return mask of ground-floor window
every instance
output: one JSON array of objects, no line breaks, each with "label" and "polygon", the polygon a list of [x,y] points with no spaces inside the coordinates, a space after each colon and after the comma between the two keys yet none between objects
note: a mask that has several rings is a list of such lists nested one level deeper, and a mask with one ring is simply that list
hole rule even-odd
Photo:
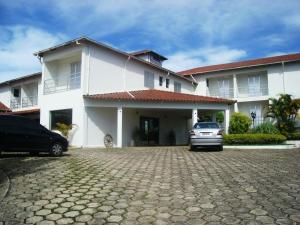
[{"label": "ground-floor window", "polygon": [[57,127],[57,123],[62,123],[67,125],[71,125],[72,123],[72,109],[65,109],[63,110],[59,110],[51,111],[50,114],[50,129],[55,129]]}]

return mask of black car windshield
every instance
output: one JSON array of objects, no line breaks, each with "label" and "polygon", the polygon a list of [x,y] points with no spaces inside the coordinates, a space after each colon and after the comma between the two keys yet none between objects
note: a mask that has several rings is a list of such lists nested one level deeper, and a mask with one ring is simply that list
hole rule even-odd
[{"label": "black car windshield", "polygon": [[219,128],[218,124],[216,123],[212,123],[206,122],[208,123],[197,123],[194,125],[194,129],[215,129]]}]

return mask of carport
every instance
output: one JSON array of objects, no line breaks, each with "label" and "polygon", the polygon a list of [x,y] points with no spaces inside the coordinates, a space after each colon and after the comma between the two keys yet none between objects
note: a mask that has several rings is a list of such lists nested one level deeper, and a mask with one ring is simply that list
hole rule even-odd
[{"label": "carport", "polygon": [[[229,117],[229,106],[235,101],[225,99],[179,93],[151,89],[146,90],[105,94],[85,95],[85,107],[87,116],[86,121],[86,136],[84,139],[84,146],[89,147],[100,147],[104,145],[101,142],[106,134],[110,134],[113,138],[114,146],[119,147],[131,146],[133,133],[135,129],[142,130],[148,135],[146,144],[153,145],[169,145],[168,136],[170,132],[174,132],[176,141],[175,145],[183,145],[187,143],[188,132],[197,121],[202,112],[211,112],[224,111],[225,119],[225,129],[227,132]],[[151,137],[149,141],[149,132],[151,132]]]}]

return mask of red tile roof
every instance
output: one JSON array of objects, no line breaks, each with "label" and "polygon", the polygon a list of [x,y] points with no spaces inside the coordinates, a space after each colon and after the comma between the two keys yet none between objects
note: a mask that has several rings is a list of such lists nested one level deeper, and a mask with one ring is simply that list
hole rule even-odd
[{"label": "red tile roof", "polygon": [[24,110],[9,112],[3,113],[1,114],[12,115],[21,115],[30,114],[39,113],[40,111],[40,109],[30,109],[28,110]]},{"label": "red tile roof", "polygon": [[10,112],[11,111],[10,108],[9,108],[1,102],[0,103],[0,112]]},{"label": "red tile roof", "polygon": [[296,61],[300,61],[300,53],[295,53],[297,54],[290,54],[286,55],[269,57],[250,60],[237,62],[207,66],[199,67],[179,72],[178,73],[185,76],[196,74],[201,74],[210,72],[214,72],[218,71],[235,69],[242,68],[272,64],[274,64],[284,62]]},{"label": "red tile roof", "polygon": [[203,96],[188,94],[172,92],[158,90],[152,89],[147,90],[141,90],[126,92],[120,92],[100,94],[90,95],[83,96],[90,99],[102,100],[107,101],[130,101],[151,102],[175,102],[198,103],[214,103],[231,104],[236,101],[226,99],[218,98]]}]

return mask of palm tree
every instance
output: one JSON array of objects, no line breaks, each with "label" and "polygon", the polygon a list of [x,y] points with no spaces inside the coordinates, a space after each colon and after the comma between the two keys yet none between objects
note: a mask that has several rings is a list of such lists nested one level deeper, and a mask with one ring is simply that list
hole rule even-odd
[{"label": "palm tree", "polygon": [[268,106],[267,115],[269,117],[275,118],[277,123],[277,126],[281,133],[285,134],[294,131],[295,121],[300,106],[297,102],[293,100],[291,95],[287,94],[280,94],[279,98],[278,99],[274,98],[269,98],[270,102]]}]

